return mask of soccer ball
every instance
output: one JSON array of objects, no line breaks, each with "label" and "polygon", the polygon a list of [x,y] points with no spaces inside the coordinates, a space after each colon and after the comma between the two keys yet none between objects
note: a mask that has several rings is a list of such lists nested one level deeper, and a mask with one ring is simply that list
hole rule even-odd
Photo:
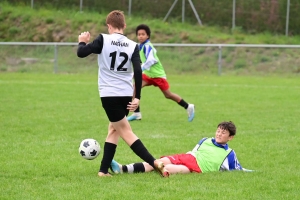
[{"label": "soccer ball", "polygon": [[84,159],[91,160],[95,159],[99,154],[100,152],[100,146],[98,142],[94,139],[84,139],[80,144],[79,148],[79,152],[80,154]]}]

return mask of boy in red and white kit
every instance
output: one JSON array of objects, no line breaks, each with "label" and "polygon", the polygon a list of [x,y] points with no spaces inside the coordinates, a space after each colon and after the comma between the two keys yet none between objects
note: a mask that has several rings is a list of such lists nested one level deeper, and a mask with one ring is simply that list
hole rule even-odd
[{"label": "boy in red and white kit", "polygon": [[[178,95],[170,91],[170,87],[166,77],[166,74],[162,65],[157,55],[157,51],[156,50],[150,41],[150,37],[151,33],[150,29],[146,24],[142,24],[136,27],[136,33],[139,43],[139,53],[141,58],[143,75],[142,76],[142,87],[148,86],[152,85],[159,88],[166,98],[174,101],[187,110],[188,116],[188,121],[191,122],[194,118],[195,112],[195,108],[194,104],[189,104]],[[128,121],[141,120],[142,116],[140,111],[140,107],[138,107],[131,116],[127,117]]]}]

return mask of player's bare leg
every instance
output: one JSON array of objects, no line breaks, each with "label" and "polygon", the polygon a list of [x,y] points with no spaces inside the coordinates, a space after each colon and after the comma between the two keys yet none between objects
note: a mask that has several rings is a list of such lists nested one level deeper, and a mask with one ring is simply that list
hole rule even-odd
[{"label": "player's bare leg", "polygon": [[170,99],[176,102],[187,110],[188,116],[188,121],[191,122],[194,118],[195,112],[195,108],[194,104],[189,104],[184,101],[178,94],[172,93],[169,89],[167,90],[161,90],[165,97],[165,98]]},{"label": "player's bare leg", "polygon": [[133,132],[131,127],[129,123],[126,119],[125,116],[123,119],[117,122],[113,122],[112,125],[117,132],[120,137],[130,146],[138,139],[139,139]]},{"label": "player's bare leg", "polygon": [[[164,157],[157,160],[163,163],[164,163],[164,171],[167,172],[169,177],[169,174],[173,174],[182,173],[182,174],[186,173],[190,173],[190,171],[186,166],[182,165],[178,165],[172,164],[168,157]],[[145,172],[148,172],[153,170],[153,168],[147,163],[142,163],[144,164]]]},{"label": "player's bare leg", "polygon": [[164,165],[171,164],[172,164],[172,163],[168,157],[163,157],[159,159],[160,161],[164,163]]},{"label": "player's bare leg", "polygon": [[167,164],[166,166],[165,164],[165,171],[166,169],[169,173],[170,174],[180,174],[178,173],[183,174],[190,173],[190,171],[186,166],[182,165]]}]

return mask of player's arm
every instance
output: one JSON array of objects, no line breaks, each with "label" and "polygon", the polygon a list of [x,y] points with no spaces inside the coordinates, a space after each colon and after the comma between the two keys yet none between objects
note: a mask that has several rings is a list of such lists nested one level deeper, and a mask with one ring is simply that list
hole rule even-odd
[{"label": "player's arm", "polygon": [[134,51],[134,52],[131,59],[134,71],[135,93],[135,98],[140,99],[141,97],[142,79],[142,71],[140,63],[141,63],[139,52],[139,48],[137,44]]},{"label": "player's arm", "polygon": [[194,152],[198,151],[198,150],[201,145],[207,138],[207,137],[203,138],[196,144],[197,145],[193,148],[192,152]]},{"label": "player's arm", "polygon": [[155,57],[155,49],[154,49],[149,45],[145,45],[144,50],[146,51],[142,52],[145,54],[146,60],[142,65],[142,69],[143,71],[145,70],[149,70],[151,67],[152,66],[158,62],[158,61]]},{"label": "player's arm", "polygon": [[224,161],[221,166],[221,170],[243,170],[243,169],[237,158],[236,154],[233,149]]},{"label": "player's arm", "polygon": [[78,39],[79,45],[78,43],[77,56],[81,58],[82,58],[86,57],[92,53],[99,54],[102,52],[103,44],[103,36],[100,34],[95,40],[90,43],[88,43],[89,39],[89,36],[86,35],[82,37],[79,37],[82,35],[79,35]]}]

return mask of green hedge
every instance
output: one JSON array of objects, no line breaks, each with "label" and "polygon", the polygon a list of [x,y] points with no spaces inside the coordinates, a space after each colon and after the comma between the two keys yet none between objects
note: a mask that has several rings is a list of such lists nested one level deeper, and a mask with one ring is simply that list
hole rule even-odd
[{"label": "green hedge", "polygon": [[[252,33],[268,31],[276,33],[285,34],[286,24],[287,0],[236,0],[236,17],[235,25],[240,28],[248,31]],[[203,24],[206,25],[215,25],[232,27],[232,18],[233,0],[192,0],[194,5]],[[146,17],[164,18],[174,1],[175,0],[132,0],[131,15],[142,15]],[[87,12],[89,10],[97,11],[101,13],[117,9],[122,10],[127,14],[129,7],[129,0],[83,0],[83,11]],[[63,8],[80,9],[80,0],[34,0],[34,8],[37,9],[42,7],[46,7],[58,9]],[[289,29],[289,35],[300,34],[300,19],[299,21],[300,0],[292,0],[290,6]],[[181,21],[182,11],[182,0],[179,0],[167,20],[176,20]],[[188,0],[185,0],[185,21],[189,23],[197,23],[196,19]],[[26,5],[31,6],[31,0],[9,0],[9,3]]]}]

